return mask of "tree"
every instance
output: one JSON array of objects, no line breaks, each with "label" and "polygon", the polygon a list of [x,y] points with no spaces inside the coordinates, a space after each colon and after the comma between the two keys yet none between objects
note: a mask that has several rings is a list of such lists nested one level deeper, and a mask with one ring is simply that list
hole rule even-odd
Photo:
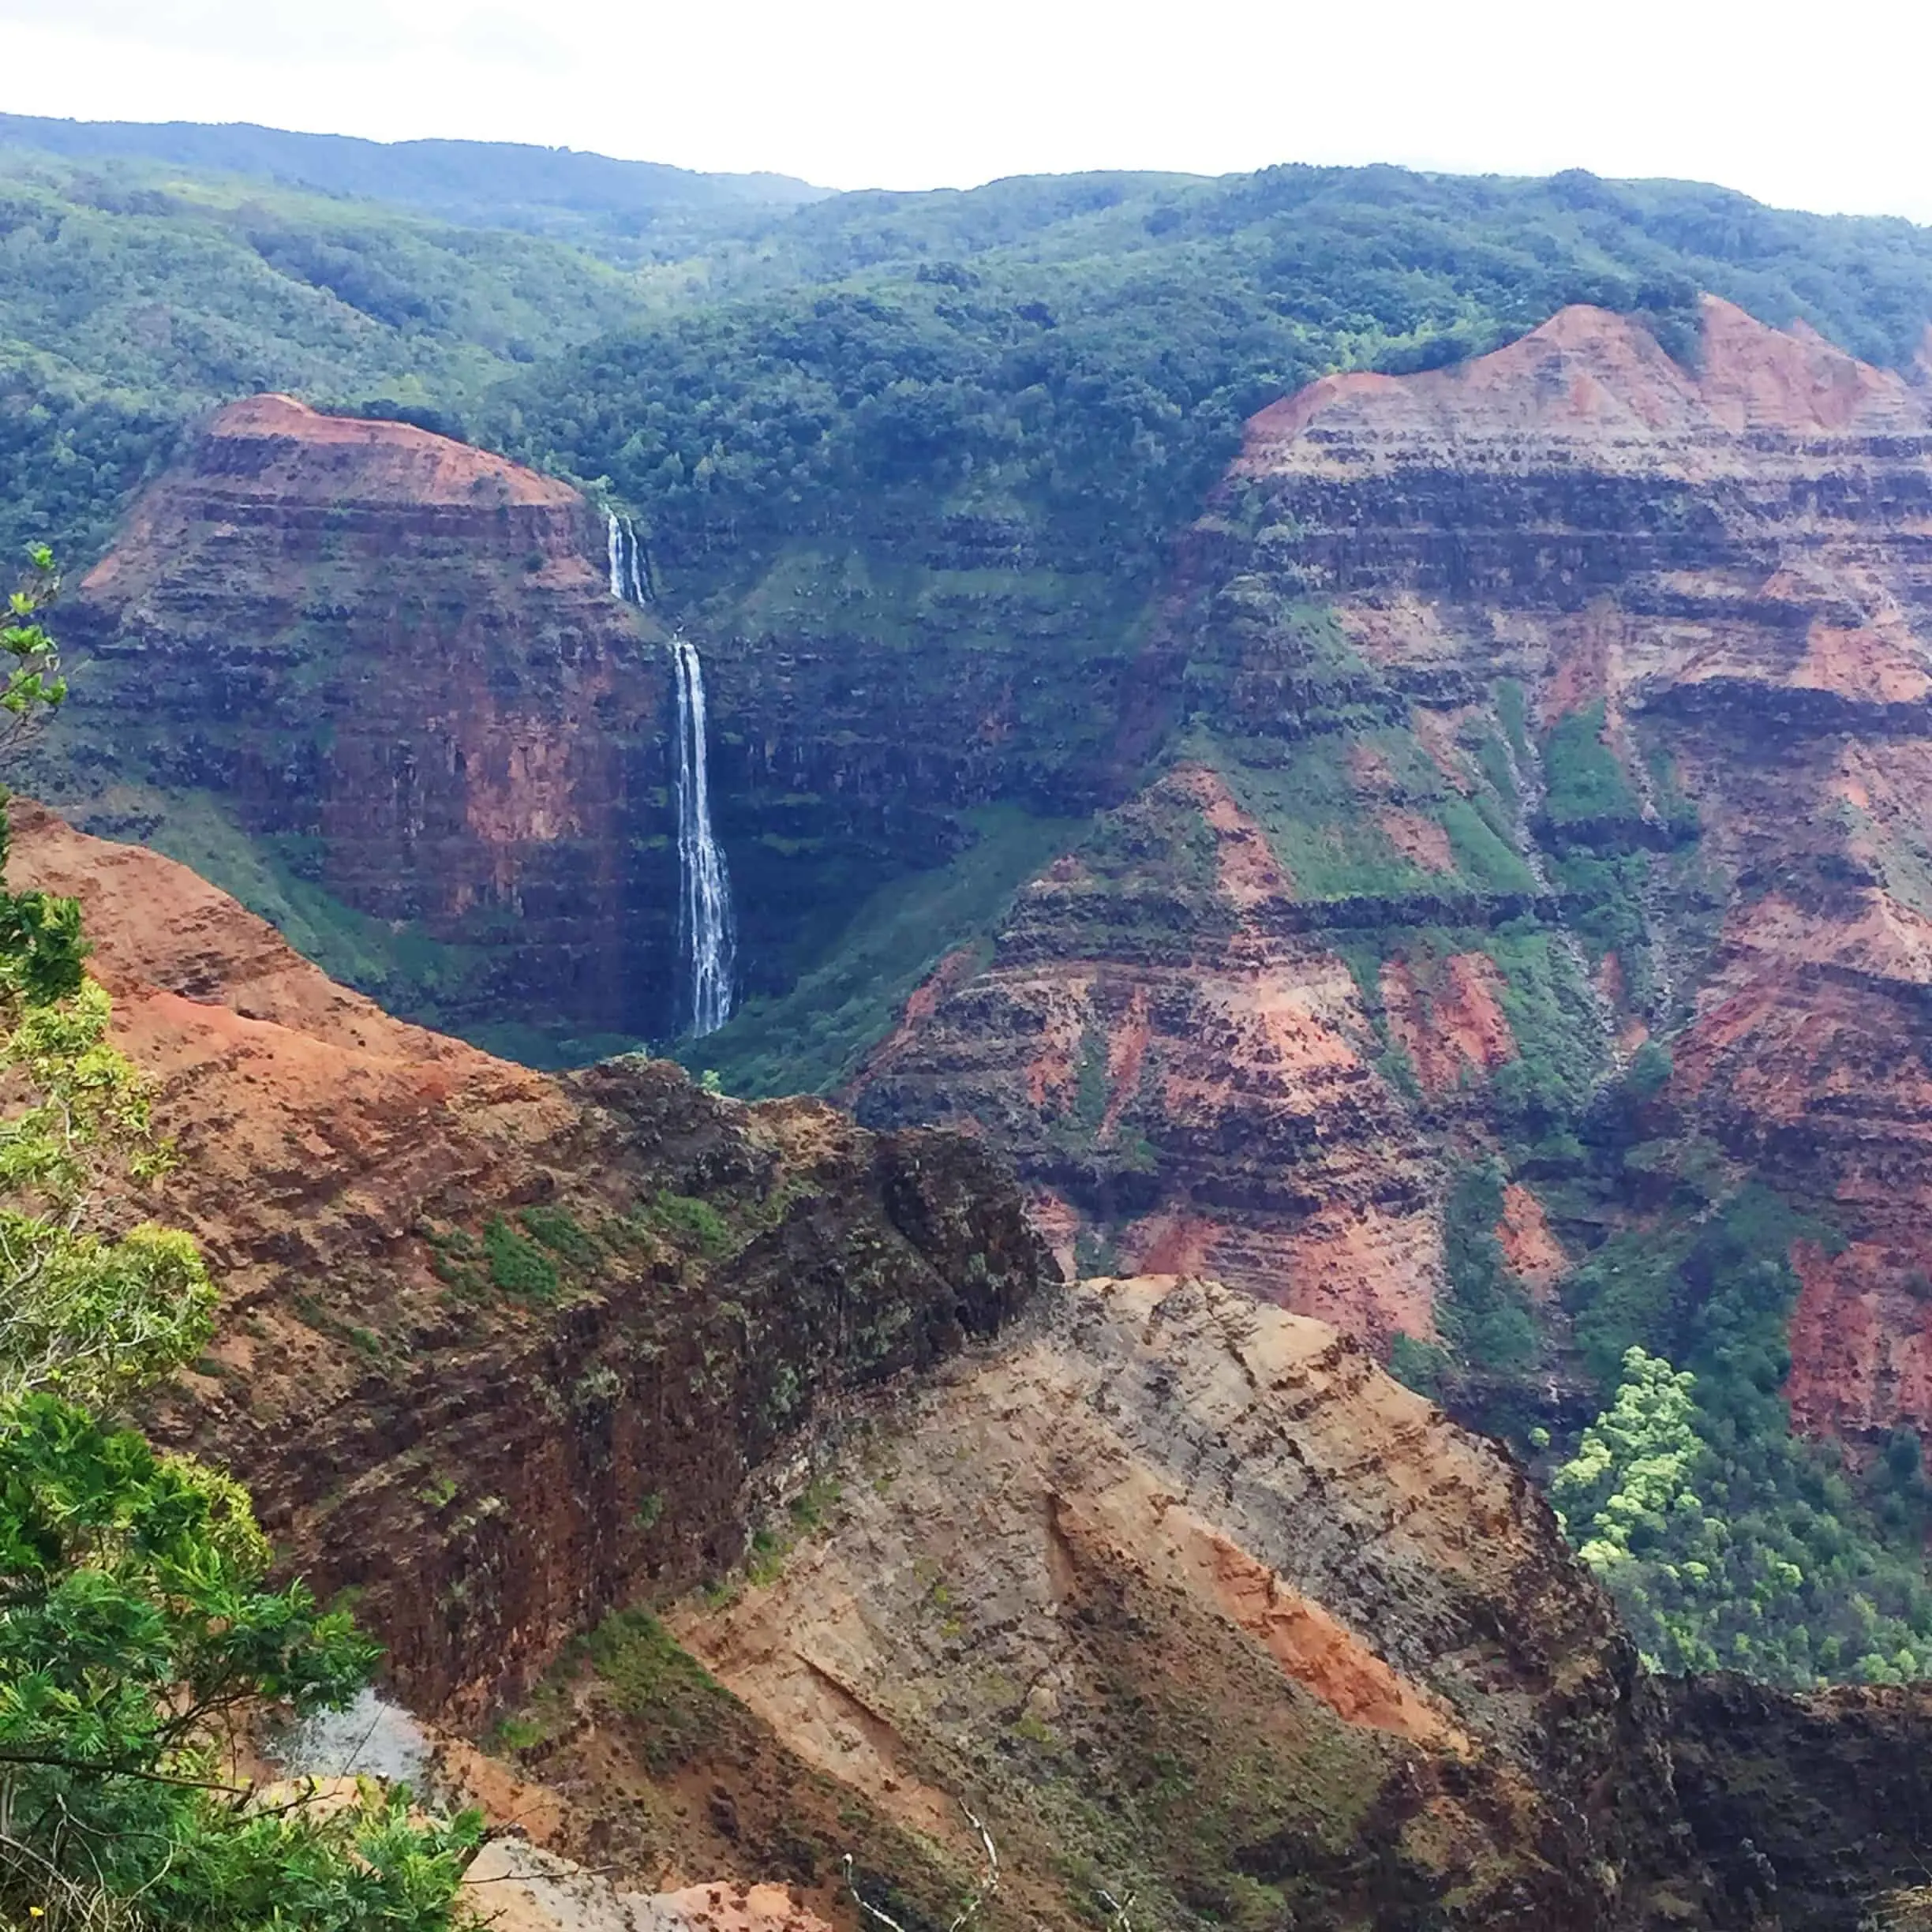
[{"label": "tree", "polygon": [[148,1097],[132,1067],[107,1039],[111,1005],[104,990],[88,982],[66,999],[18,1005],[17,1024],[0,1049],[0,1069],[24,1077],[33,1100],[0,1127],[0,1396],[47,1388],[88,1404],[110,1404],[191,1357],[210,1331],[215,1290],[190,1237],[148,1222],[113,1241],[94,1229],[102,1186],[116,1179],[138,1186],[166,1170],[172,1154],[152,1140]]},{"label": "tree", "polygon": [[[295,1792],[272,1803],[229,1776],[230,1728],[241,1715],[276,1708],[297,1717],[345,1705],[368,1679],[378,1653],[344,1613],[323,1611],[304,1583],[272,1582],[271,1552],[239,1484],[190,1459],[165,1455],[106,1414],[193,1356],[210,1333],[215,1290],[190,1237],[150,1222],[114,1234],[107,1210],[167,1170],[174,1151],[154,1139],[147,1090],[109,1038],[109,996],[85,977],[79,908],[70,900],[0,889],[0,1069],[20,1103],[0,1124],[0,1920],[58,1926],[298,1927],[307,1932],[440,1932],[462,1917],[458,1886],[482,1835],[474,1814],[444,1824],[413,1818],[407,1791]],[[0,706],[24,731],[65,696],[57,650],[40,620],[58,581],[43,551],[0,638],[13,660]]]}]

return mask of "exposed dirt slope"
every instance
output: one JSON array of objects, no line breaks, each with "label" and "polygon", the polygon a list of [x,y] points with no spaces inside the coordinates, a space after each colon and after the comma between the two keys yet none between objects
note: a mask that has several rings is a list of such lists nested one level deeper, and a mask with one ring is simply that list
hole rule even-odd
[{"label": "exposed dirt slope", "polygon": [[1045,1260],[1013,1191],[979,1148],[943,1134],[874,1137],[816,1102],[746,1106],[704,1095],[669,1065],[632,1060],[558,1082],[388,1019],[299,960],[264,924],[166,859],[84,837],[33,807],[17,807],[9,881],[77,893],[118,1010],[118,1037],[157,1084],[157,1118],[184,1155],[160,1205],[202,1237],[227,1283],[219,1337],[154,1420],[159,1433],[225,1458],[246,1477],[270,1527],[325,1588],[354,1586],[389,1651],[395,1680],[418,1709],[473,1708],[541,1667],[564,1639],[646,1582],[694,1583],[738,1552],[751,1475],[844,1390],[936,1358],[1025,1301]]}]

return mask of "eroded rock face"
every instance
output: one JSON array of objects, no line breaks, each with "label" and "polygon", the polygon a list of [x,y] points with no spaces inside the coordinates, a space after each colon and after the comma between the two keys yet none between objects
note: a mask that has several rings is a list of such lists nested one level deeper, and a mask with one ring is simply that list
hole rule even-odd
[{"label": "eroded rock face", "polygon": [[1878,1926],[1890,1932],[1919,1932],[1932,1922],[1932,1887],[1926,1881],[1924,1848],[1932,1826],[1924,1770],[1932,1739],[1932,1694],[1925,1685],[1880,1688],[1846,1687],[1795,1696],[1735,1676],[1676,1683],[1668,1687],[1676,1789],[1715,1878],[1728,1923],[1849,1932]]},{"label": "eroded rock face", "polygon": [[[546,1016],[580,1029],[668,1036],[672,1030],[676,879],[664,795],[668,683],[649,620],[606,594],[602,525],[575,489],[482,452],[402,424],[326,417],[287,397],[264,395],[222,410],[182,466],[152,485],[64,616],[63,637],[90,662],[58,743],[63,792],[91,827],[159,841],[228,871],[293,904],[376,990],[455,1022]],[[394,927],[436,957],[413,968],[381,936]]]},{"label": "eroded rock face", "polygon": [[[1492,356],[1425,375],[1331,376],[1260,414],[1214,506],[1191,535],[1141,669],[1187,759],[1024,894],[983,969],[949,976],[862,1076],[858,1105],[872,1122],[972,1118],[1017,1148],[1065,1245],[1139,1264],[1210,1267],[1240,1286],[1375,1337],[1425,1335],[1447,1174],[1501,1135],[1525,1140],[1578,1119],[1648,1036],[1670,1042],[1676,1072],[1651,1121],[1660,1135],[1709,1134],[1732,1162],[1837,1227],[1845,1245],[1802,1252],[1791,1398],[1805,1425],[1852,1434],[1932,1421],[1932,1177],[1923,1065],[1932,867],[1932,391],[1862,365],[1802,328],[1780,333],[1713,299],[1694,371],[1625,318],[1574,308]],[[1543,1228],[1530,1262],[1548,1288],[1550,1256],[1602,1231]],[[1254,1017],[1269,1004],[1306,1017],[1294,1056]],[[1541,1212],[1532,1192],[1499,1235],[1518,1251]]]},{"label": "eroded rock face", "polygon": [[[894,1822],[946,1848],[964,1872],[979,1856],[968,1806],[999,1844],[1004,1916],[1059,1924],[1081,1916],[1084,1874],[1163,1924],[1194,1925],[1267,1899],[1302,1923],[1365,1926],[1444,1923],[1542,1928],[1705,1923],[1699,1863],[1675,1814],[1653,1700],[1606,1604],[1509,1458],[1387,1378],[1357,1343],[1211,1282],[1167,1277],[1084,1283],[992,1348],[956,1361],[911,1391],[848,1459],[828,1526],[791,1550],[779,1574],[720,1610],[693,1605],[673,1621],[680,1639],[793,1752]],[[547,1775],[592,1778],[587,1743],[549,1758]]]},{"label": "eroded rock face", "polygon": [[324,1589],[357,1589],[400,1694],[418,1711],[475,1710],[540,1669],[561,1642],[633,1590],[695,1584],[739,1552],[751,1475],[850,1390],[938,1358],[1023,1305],[1048,1265],[1014,1192],[983,1149],[944,1133],[874,1136],[814,1101],[748,1106],[704,1095],[670,1065],[632,1059],[558,1081],[390,1018],[299,960],[268,927],[170,860],[76,833],[50,814],[17,806],[9,882],[78,896],[123,1046],[155,1083],[157,1123],[181,1148],[159,1210],[199,1236],[225,1284],[219,1337],[150,1418],[159,1439],[215,1455],[245,1474],[268,1527]]},{"label": "eroded rock face", "polygon": [[1443,1268],[1435,1170],[1415,1122],[1373,1062],[1378,1046],[1358,987],[1342,958],[1297,928],[1294,884],[1218,772],[1188,762],[1110,820],[1103,837],[1053,867],[1022,893],[989,968],[960,982],[943,967],[898,1032],[874,1054],[856,1084],[862,1119],[931,1119],[979,1126],[1012,1150],[1037,1189],[1043,1223],[1061,1228],[1069,1266],[1084,1215],[1112,1226],[1124,1258],[1149,1269],[1208,1271],[1385,1346],[1395,1331],[1429,1336]]}]

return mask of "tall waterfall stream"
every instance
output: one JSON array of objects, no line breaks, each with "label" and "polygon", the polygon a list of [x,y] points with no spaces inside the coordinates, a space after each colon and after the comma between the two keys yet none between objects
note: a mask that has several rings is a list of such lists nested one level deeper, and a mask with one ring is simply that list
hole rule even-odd
[{"label": "tall waterfall stream", "polygon": [[[736,937],[728,871],[712,829],[709,794],[706,706],[702,665],[697,649],[680,632],[669,642],[676,691],[677,737],[676,792],[680,888],[680,945],[686,969],[687,1009],[691,1037],[714,1033],[729,1018],[733,1005]],[[608,524],[609,589],[614,597],[641,606],[652,601],[647,560],[631,521],[612,512]]]}]

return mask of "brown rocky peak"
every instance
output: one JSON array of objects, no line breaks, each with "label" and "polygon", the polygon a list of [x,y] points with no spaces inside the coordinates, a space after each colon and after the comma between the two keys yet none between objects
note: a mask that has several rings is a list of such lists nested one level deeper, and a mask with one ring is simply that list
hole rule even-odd
[{"label": "brown rocky peak", "polygon": [[672,860],[626,859],[662,820],[667,684],[649,615],[608,595],[603,521],[575,489],[497,456],[402,423],[328,416],[285,395],[262,395],[224,408],[181,462],[151,485],[63,617],[63,637],[94,667],[59,728],[69,773],[113,771],[130,791],[103,800],[81,776],[54,800],[90,827],[202,852],[207,844],[156,824],[152,799],[190,792],[242,837],[301,839],[318,884],[353,926],[359,915],[457,953],[438,1022],[463,1024],[478,1006],[546,1015],[560,1029],[665,1036],[670,1030]]},{"label": "brown rocky peak", "polygon": [[1319,421],[1323,430],[1424,439],[1519,431],[1653,433],[1661,429],[1687,430],[1700,415],[1694,384],[1640,325],[1608,311],[1579,305],[1564,309],[1538,328],[1500,350],[1449,368],[1402,378],[1358,373],[1326,377],[1252,417],[1238,470],[1261,474],[1275,466],[1275,459]]},{"label": "brown rocky peak", "polygon": [[1541,437],[1637,446],[1703,443],[1767,432],[1803,437],[1932,433],[1932,406],[1900,375],[1862,364],[1801,322],[1786,332],[1766,326],[1726,300],[1703,297],[1701,369],[1694,374],[1673,361],[1641,323],[1600,308],[1573,304],[1512,344],[1461,365],[1400,378],[1357,372],[1324,378],[1252,417],[1237,474],[1267,474],[1312,429],[1315,450],[1297,449],[1295,466],[1320,462],[1333,440],[1370,435],[1393,445],[1440,440],[1474,446],[1533,432]]},{"label": "brown rocky peak", "polygon": [[[402,496],[412,500],[469,502],[477,492],[498,487],[508,501],[567,507],[578,502],[578,493],[567,485],[477,448],[403,422],[328,414],[286,395],[268,393],[238,401],[217,413],[202,448],[199,467],[232,476],[234,460],[253,445],[264,465],[275,465],[275,481],[312,495],[338,494],[343,489]],[[324,451],[334,453],[333,463],[315,460]]]},{"label": "brown rocky peak", "polygon": [[1863,364],[1800,320],[1785,332],[1769,328],[1726,300],[1709,295],[1703,298],[1702,363],[1698,391],[1713,417],[1732,434],[1767,431],[1797,435],[1924,434],[1932,425],[1932,412],[1898,373]]}]

